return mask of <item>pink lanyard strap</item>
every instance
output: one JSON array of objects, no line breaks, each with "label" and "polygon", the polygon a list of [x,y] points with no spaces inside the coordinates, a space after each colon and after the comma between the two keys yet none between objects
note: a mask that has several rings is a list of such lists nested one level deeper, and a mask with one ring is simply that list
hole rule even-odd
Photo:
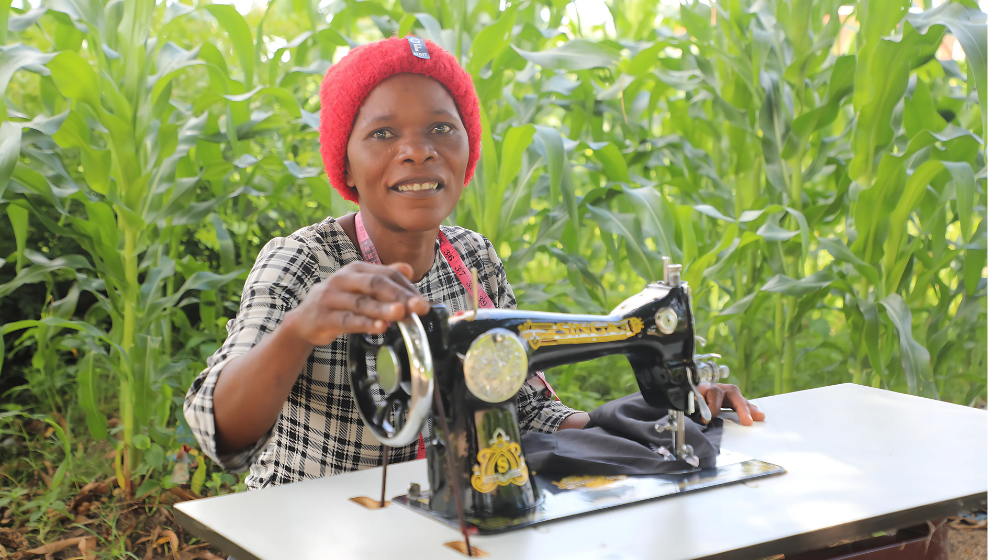
[{"label": "pink lanyard strap", "polygon": [[[457,250],[444,234],[443,231],[439,230],[438,237],[442,254],[468,293],[472,293],[472,275],[462,260]],[[367,262],[374,264],[382,264],[375,248],[364,226],[360,211],[355,216],[355,227],[363,259]],[[490,299],[480,283],[478,292],[479,308],[496,308],[495,304]],[[542,383],[549,394],[557,400],[560,400],[541,372],[536,372],[536,376]],[[421,436],[420,446],[423,451],[423,441]],[[417,458],[423,458],[422,451]]]},{"label": "pink lanyard strap", "polygon": [[[468,292],[472,294],[472,275],[462,260],[457,250],[445,236],[443,232],[439,230],[438,237],[441,252],[460,281]],[[355,214],[355,227],[362,256],[366,262],[374,264],[382,264],[372,241],[366,231],[360,212]],[[478,293],[479,308],[496,308],[495,304],[488,296],[480,282]]]}]

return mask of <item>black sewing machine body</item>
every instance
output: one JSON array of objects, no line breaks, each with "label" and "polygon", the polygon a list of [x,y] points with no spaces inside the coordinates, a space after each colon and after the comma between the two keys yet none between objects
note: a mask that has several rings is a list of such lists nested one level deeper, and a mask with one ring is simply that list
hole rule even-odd
[{"label": "black sewing machine body", "polygon": [[[681,410],[687,409],[687,394],[690,388],[687,378],[687,368],[694,368],[695,332],[686,282],[675,289],[658,282],[648,286],[641,292],[624,301],[608,315],[583,315],[511,310],[478,310],[475,321],[464,320],[465,314],[451,319],[449,359],[441,373],[445,376],[463,371],[458,356],[466,351],[475,338],[490,329],[503,328],[521,336],[530,348],[528,355],[528,371],[535,371],[612,355],[625,355],[632,365],[644,397],[650,404]],[[655,317],[657,313],[668,309],[674,312],[676,324],[669,335],[657,329]]]},{"label": "black sewing machine body", "polygon": [[[456,515],[445,444],[447,431],[459,481],[460,499],[467,514],[481,517],[514,515],[537,505],[540,495],[521,449],[515,396],[529,372],[616,354],[625,355],[630,361],[644,399],[652,405],[694,415],[697,402],[706,421],[710,414],[696,387],[698,381],[716,382],[721,369],[713,363],[703,363],[695,353],[696,338],[689,289],[679,278],[673,282],[655,282],[605,315],[564,314],[517,310],[482,309],[450,316],[444,307],[436,304],[426,316],[390,327],[380,347],[360,336],[351,337],[349,359],[354,397],[364,420],[384,444],[400,446],[411,443],[428,415],[433,418],[433,435],[426,444],[430,487],[429,508],[443,515]],[[440,391],[446,426],[430,410],[434,383]],[[678,449],[683,451],[683,421],[672,421],[668,428],[679,432]],[[382,404],[375,402],[370,388],[377,383],[386,395]],[[377,353],[374,377],[367,353]]]},{"label": "black sewing machine body", "polygon": [[[686,408],[690,386],[686,373],[694,367],[694,328],[686,285],[674,288],[661,284],[652,284],[605,316],[490,309],[477,311],[474,321],[462,315],[449,318],[444,352],[435,352],[436,383],[440,383],[450,433],[454,442],[463,502],[469,514],[509,516],[535,505],[539,497],[533,478],[520,453],[513,453],[499,459],[510,463],[518,456],[519,464],[504,465],[505,473],[485,472],[490,461],[479,461],[480,451],[521,445],[514,398],[498,403],[485,402],[467,390],[463,359],[476,338],[495,329],[504,329],[521,337],[527,345],[527,373],[615,354],[626,355],[633,367],[643,396],[650,404],[680,410]],[[431,509],[454,515],[442,435],[435,416],[435,435],[427,449],[430,480]],[[664,334],[656,325],[656,314],[670,308],[678,319],[672,333]],[[442,308],[422,319],[429,332],[437,330],[445,314]],[[480,476],[500,479],[497,484],[479,483],[475,473],[479,470]],[[503,475],[517,473],[504,481]]]}]

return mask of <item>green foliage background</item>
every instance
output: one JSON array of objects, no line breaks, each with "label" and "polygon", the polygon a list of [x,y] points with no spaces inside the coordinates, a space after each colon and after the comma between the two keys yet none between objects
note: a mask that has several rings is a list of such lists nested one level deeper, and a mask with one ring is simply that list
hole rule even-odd
[{"label": "green foliage background", "polygon": [[[733,370],[731,380],[753,397],[849,381],[967,404],[986,402],[986,20],[973,0],[929,4],[904,0],[723,0],[716,2],[610,1],[611,23],[585,29],[575,4],[559,0],[332,0],[276,0],[243,15],[230,5],[140,0],[43,0],[41,6],[6,9],[12,0],[0,0],[0,88],[0,210],[0,322],[4,349],[0,386],[7,415],[60,413],[71,425],[54,455],[62,474],[72,473],[71,441],[106,441],[117,448],[115,466],[120,486],[167,487],[170,455],[186,437],[179,407],[188,385],[225,336],[249,266],[268,239],[353,209],[329,188],[318,151],[318,85],[329,64],[359,43],[406,32],[429,38],[457,55],[474,78],[482,104],[483,158],[451,222],[482,232],[498,246],[522,308],[603,313],[660,275],[660,254],[682,263],[696,303],[699,333]],[[565,402],[586,409],[636,390],[627,361],[610,359],[551,371],[550,379]],[[956,37],[966,58],[952,60]],[[121,419],[109,432],[108,416]]]}]

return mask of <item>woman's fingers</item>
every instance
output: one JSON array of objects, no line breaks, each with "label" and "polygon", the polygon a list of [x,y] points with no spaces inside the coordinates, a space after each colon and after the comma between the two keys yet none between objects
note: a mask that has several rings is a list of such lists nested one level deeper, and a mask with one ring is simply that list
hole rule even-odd
[{"label": "woman's fingers", "polygon": [[711,415],[713,418],[719,413],[724,403],[725,393],[718,385],[699,384],[698,389],[701,393],[709,407]]},{"label": "woman's fingers", "polygon": [[301,339],[318,346],[328,344],[338,336],[350,333],[379,334],[385,332],[388,324],[400,320],[409,313],[426,314],[431,305],[408,279],[412,274],[411,266],[401,263],[391,266],[385,266],[355,261],[339,270],[323,282],[312,287],[303,302],[289,313],[296,333]]},{"label": "woman's fingers", "polygon": [[399,320],[404,315],[405,307],[403,303],[397,301],[391,302],[383,302],[365,294],[352,292],[336,292],[327,297],[325,303],[331,310],[340,311],[345,311],[376,320],[382,320],[388,322]]},{"label": "woman's fingers", "polygon": [[340,333],[348,333],[352,334],[356,333],[379,334],[383,333],[387,327],[387,323],[380,319],[376,319],[348,311],[337,310],[329,313],[328,318],[331,325]]},{"label": "woman's fingers", "polygon": [[407,276],[412,274],[412,268],[404,263],[386,266],[357,262],[351,264],[333,277],[326,290],[322,302],[326,310],[326,319],[332,327],[344,333],[367,333],[376,334],[384,332],[388,323],[400,320],[408,313],[426,313],[429,309],[429,303],[409,281]]},{"label": "woman's fingers", "polygon": [[407,309],[419,315],[425,315],[430,309],[430,302],[421,295],[411,297],[407,302]]},{"label": "woman's fingers", "polygon": [[750,426],[756,421],[764,421],[765,414],[744,398],[737,386],[728,384],[721,384],[711,385],[704,383],[698,385],[698,389],[706,401],[714,418],[722,408],[730,408],[736,412],[741,424],[745,426]]},{"label": "woman's fingers", "polygon": [[429,305],[416,288],[408,281],[399,268],[409,269],[408,265],[389,267],[364,263],[353,263],[349,272],[345,270],[345,274],[339,275],[335,284],[331,285],[330,291],[334,293],[343,292],[350,292],[368,295],[384,303],[399,302],[405,311],[424,313],[429,309]]},{"label": "woman's fingers", "polygon": [[745,426],[750,426],[753,424],[754,420],[750,411],[746,399],[740,399],[731,407],[737,414],[740,420],[740,423]]},{"label": "woman's fingers", "polygon": [[389,267],[394,269],[402,275],[407,281],[411,283],[414,281],[413,276],[414,275],[412,267],[407,263],[399,262],[388,265]]},{"label": "woman's fingers", "polygon": [[409,297],[406,303],[407,311],[416,313],[422,315],[428,312],[431,304],[419,292],[411,282],[413,275],[413,270],[411,266],[406,263],[394,263],[389,267],[396,270],[398,275],[397,282],[404,281],[406,285],[413,288],[413,295]]},{"label": "woman's fingers", "polygon": [[756,407],[748,402],[743,396],[737,386],[733,385],[725,385],[724,390],[726,397],[727,403],[737,414],[742,425],[750,427],[757,418],[754,417],[754,412],[761,416],[761,421],[763,418],[763,414],[756,410]]}]

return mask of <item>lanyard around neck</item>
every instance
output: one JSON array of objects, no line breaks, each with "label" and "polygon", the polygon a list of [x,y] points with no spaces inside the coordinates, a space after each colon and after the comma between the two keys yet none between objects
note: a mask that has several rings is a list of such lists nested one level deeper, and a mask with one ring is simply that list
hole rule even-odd
[{"label": "lanyard around neck", "polygon": [[[468,293],[473,293],[472,286],[472,275],[462,260],[460,255],[453,245],[439,228],[438,237],[442,254]],[[369,236],[364,226],[360,211],[354,215],[355,227],[362,256],[365,261],[374,264],[382,264],[374,245]],[[495,308],[495,304],[488,296],[480,283],[478,292],[479,308]]]}]

